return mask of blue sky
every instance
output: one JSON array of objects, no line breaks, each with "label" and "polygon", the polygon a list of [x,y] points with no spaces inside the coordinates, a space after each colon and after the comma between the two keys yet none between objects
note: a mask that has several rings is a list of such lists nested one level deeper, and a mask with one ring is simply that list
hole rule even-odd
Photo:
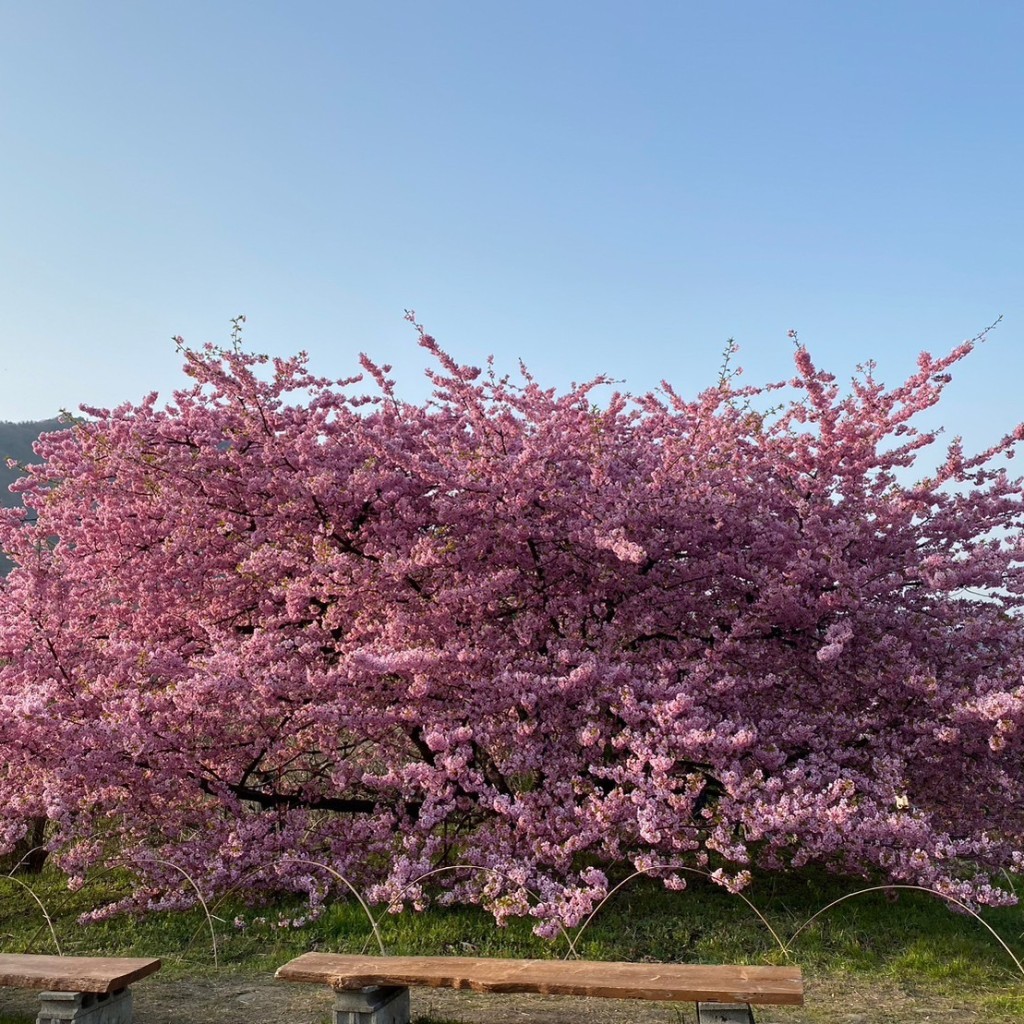
[{"label": "blue sky", "polygon": [[109,405],[183,383],[171,336],[227,342],[231,317],[245,312],[247,345],[278,355],[308,349],[315,370],[337,377],[355,372],[359,350],[396,365],[404,396],[420,399],[423,358],[402,312],[409,307],[457,358],[514,370],[521,356],[542,383],[562,386],[606,371],[640,392],[666,378],[687,395],[713,383],[726,338],[735,337],[748,384],[786,377],[792,368],[787,329],[796,328],[818,362],[847,377],[857,363],[874,357],[880,378],[896,384],[921,350],[944,351],[1003,315],[1002,325],[959,375],[941,420],[979,445],[1024,419],[1020,395],[1024,362],[1024,62],[1020,57],[1024,9],[1018,2],[605,2],[598,0],[307,2],[0,1],[0,419],[40,418],[81,402]]}]

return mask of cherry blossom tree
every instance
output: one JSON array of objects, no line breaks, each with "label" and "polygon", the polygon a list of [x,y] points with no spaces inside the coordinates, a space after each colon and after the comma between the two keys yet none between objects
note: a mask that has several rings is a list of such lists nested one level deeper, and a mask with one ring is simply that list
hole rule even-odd
[{"label": "cherry blossom tree", "polygon": [[417,406],[400,400],[388,367],[361,360],[373,389],[311,376],[304,356],[273,361],[232,348],[181,349],[192,385],[161,409],[155,396],[111,410],[88,409],[74,428],[40,438],[37,464],[17,486],[24,507],[0,512],[0,546],[16,565],[0,589],[0,794],[6,809],[0,839],[9,849],[41,815],[50,820],[50,847],[73,881],[95,863],[124,865],[139,881],[131,906],[177,906],[190,898],[181,868],[212,893],[242,883],[254,890],[308,889],[319,899],[330,877],[309,862],[325,863],[380,899],[482,901],[499,917],[532,912],[542,932],[580,920],[608,890],[607,871],[648,867],[681,886],[666,864],[704,868],[729,887],[745,885],[750,868],[787,869],[808,865],[929,886],[975,903],[1008,902],[995,874],[1024,866],[1022,486],[1005,468],[1024,429],[971,456],[955,440],[941,456],[913,418],[936,403],[970,341],[941,359],[922,354],[913,377],[889,390],[866,368],[845,391],[798,345],[794,378],[765,388],[741,388],[730,374],[690,401],[668,386],[638,398],[612,393],[603,377],[559,394],[523,371],[515,379],[457,364],[420,330],[420,343],[433,357],[433,399]]}]

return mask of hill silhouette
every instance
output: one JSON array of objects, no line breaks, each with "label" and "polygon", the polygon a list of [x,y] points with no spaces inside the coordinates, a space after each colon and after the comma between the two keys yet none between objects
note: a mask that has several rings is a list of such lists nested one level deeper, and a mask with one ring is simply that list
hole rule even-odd
[{"label": "hill silhouette", "polygon": [[70,425],[55,418],[45,420],[16,422],[0,421],[0,506],[14,507],[20,504],[19,498],[9,492],[10,485],[22,475],[20,469],[8,465],[8,459],[13,459],[16,463],[23,465],[40,461],[31,447],[41,433],[64,429]]}]

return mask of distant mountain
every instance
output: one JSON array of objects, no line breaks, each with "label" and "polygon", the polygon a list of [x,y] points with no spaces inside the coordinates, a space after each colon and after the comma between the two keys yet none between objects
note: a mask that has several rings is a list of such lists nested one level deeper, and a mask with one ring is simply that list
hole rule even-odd
[{"label": "distant mountain", "polygon": [[32,445],[41,433],[64,429],[70,425],[54,418],[42,421],[10,422],[0,421],[0,506],[12,507],[20,504],[18,498],[9,492],[8,488],[21,474],[17,468],[12,468],[7,465],[7,459],[13,459],[22,465],[38,462],[38,458],[32,450]]}]

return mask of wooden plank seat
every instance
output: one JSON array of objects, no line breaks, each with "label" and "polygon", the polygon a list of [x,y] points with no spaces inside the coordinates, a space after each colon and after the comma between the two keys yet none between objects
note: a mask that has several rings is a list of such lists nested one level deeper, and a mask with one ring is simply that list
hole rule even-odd
[{"label": "wooden plank seat", "polygon": [[751,1004],[803,1005],[803,986],[799,968],[545,960],[524,960],[453,957],[388,957],[340,955],[314,952],[302,955],[278,969],[276,976],[285,981],[327,984],[336,992],[334,1024],[410,1024],[408,986],[449,987],[487,993],[533,993],[581,997],[696,1002],[699,1021],[753,1021]]},{"label": "wooden plank seat", "polygon": [[162,965],[160,959],[112,957],[74,957],[22,954],[0,954],[0,987],[43,990],[37,1024],[131,1024],[132,1010],[131,984],[159,970]]}]

